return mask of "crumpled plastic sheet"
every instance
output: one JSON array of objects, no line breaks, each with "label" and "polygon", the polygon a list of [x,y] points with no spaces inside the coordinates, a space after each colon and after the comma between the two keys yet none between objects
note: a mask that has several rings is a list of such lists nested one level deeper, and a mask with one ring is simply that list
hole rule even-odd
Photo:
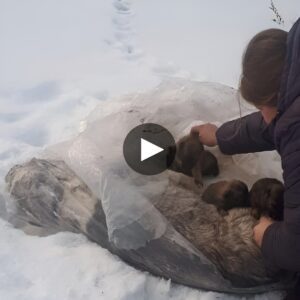
[{"label": "crumpled plastic sheet", "polygon": [[[23,198],[25,204],[31,206],[24,209],[24,218],[25,224],[31,217],[42,216],[40,227],[46,227],[49,231],[69,230],[76,232],[80,232],[137,268],[159,276],[170,278],[175,282],[197,288],[222,292],[249,294],[281,289],[291,286],[294,281],[290,278],[276,282],[265,279],[256,283],[249,281],[246,273],[242,284],[237,284],[222,274],[216,265],[211,261],[197,248],[174,228],[153,204],[162,199],[169,193],[178,200],[187,200],[198,196],[171,182],[169,171],[153,176],[144,176],[135,172],[127,165],[123,156],[123,142],[129,131],[138,125],[146,123],[156,123],[165,127],[171,132],[176,140],[188,133],[193,125],[209,122],[219,124],[254,111],[242,101],[239,105],[239,96],[236,90],[219,84],[194,82],[181,79],[172,79],[164,82],[152,91],[128,95],[100,103],[97,107],[81,124],[82,129],[80,133],[70,140],[47,148],[40,157],[47,160],[35,160],[16,167],[15,171],[19,170],[15,178],[12,171],[10,179],[17,182],[14,191],[18,198]],[[276,152],[229,156],[224,155],[215,147],[210,149],[218,159],[220,170],[219,177],[204,180],[205,186],[213,182],[225,179],[239,179],[250,185],[261,177],[274,177],[282,180],[280,158]],[[56,185],[63,189],[63,202],[56,194]],[[53,217],[53,209],[51,205],[53,199],[59,213]],[[78,184],[84,189],[84,193],[74,190]],[[88,185],[88,190],[82,186],[82,180]],[[33,190],[28,189],[28,185],[33,185]],[[27,213],[34,209],[33,216]],[[15,201],[8,201],[13,207]]]},{"label": "crumpled plastic sheet", "polygon": [[[192,125],[208,122],[219,124],[251,111],[242,101],[239,106],[237,91],[232,88],[212,83],[202,83],[175,79],[164,82],[151,92],[128,95],[102,103],[86,118],[84,129],[75,139],[50,147],[45,151],[44,156],[48,158],[62,159],[86,182],[96,196],[101,199],[106,218],[109,238],[118,248],[135,249],[145,245],[149,240],[156,239],[163,235],[167,226],[167,221],[156,209],[151,203],[151,199],[158,198],[164,193],[168,185],[168,173],[164,172],[155,176],[142,176],[131,169],[124,160],[122,149],[124,140],[128,132],[136,126],[145,123],[157,123],[168,129],[173,135],[176,140],[189,131]],[[223,170],[217,180],[233,178],[239,178],[251,184],[256,180],[257,175],[281,178],[280,169],[280,161],[275,153],[261,154],[238,155],[231,159],[225,157],[216,149],[212,149],[214,153],[218,158]],[[264,161],[263,168],[260,161]]]}]

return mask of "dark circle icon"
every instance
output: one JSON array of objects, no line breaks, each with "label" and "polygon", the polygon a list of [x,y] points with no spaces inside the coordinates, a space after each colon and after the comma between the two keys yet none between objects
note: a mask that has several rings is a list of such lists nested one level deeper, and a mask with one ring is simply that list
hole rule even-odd
[{"label": "dark circle icon", "polygon": [[176,152],[175,140],[168,130],[158,124],[150,123],[146,123],[133,128],[126,137],[123,146],[123,151],[124,157],[128,165],[135,171],[144,175],[155,175],[167,170],[173,162]]}]

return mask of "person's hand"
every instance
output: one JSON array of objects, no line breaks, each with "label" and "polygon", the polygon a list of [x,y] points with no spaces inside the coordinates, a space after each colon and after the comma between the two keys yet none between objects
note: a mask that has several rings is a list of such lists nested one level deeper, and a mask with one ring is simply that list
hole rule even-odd
[{"label": "person's hand", "polygon": [[216,125],[210,123],[206,123],[206,124],[195,126],[191,128],[191,133],[197,133],[202,144],[212,147],[217,145],[216,132],[218,128]]},{"label": "person's hand", "polygon": [[254,227],[253,231],[254,239],[257,245],[261,248],[262,244],[263,237],[266,230],[274,221],[272,219],[265,217],[261,217],[258,224]]}]

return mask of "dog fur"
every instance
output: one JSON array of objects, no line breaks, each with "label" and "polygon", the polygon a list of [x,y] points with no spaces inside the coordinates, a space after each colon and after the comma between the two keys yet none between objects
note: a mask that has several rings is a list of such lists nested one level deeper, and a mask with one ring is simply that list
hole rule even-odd
[{"label": "dog fur", "polygon": [[220,181],[212,184],[208,186],[205,190],[202,195],[202,200],[207,203],[215,205],[219,213],[226,214],[230,209],[235,208],[250,207],[249,194],[248,188],[246,184],[241,181],[237,180],[226,181]]},{"label": "dog fur", "polygon": [[176,150],[172,148],[168,151],[172,152],[176,151],[175,158],[169,169],[186,175],[194,178],[195,185],[202,187],[203,185],[202,176],[217,176],[219,173],[219,169],[217,160],[215,156],[210,152],[204,149],[204,147],[200,141],[198,134],[192,133],[181,138],[176,144]]},{"label": "dog fur", "polygon": [[268,217],[276,221],[283,221],[284,203],[284,196],[283,198],[284,191],[284,187],[283,183],[276,179],[272,178],[264,178],[255,182],[250,192],[250,201],[252,209],[251,210],[252,215],[257,219],[258,219],[262,216]]}]

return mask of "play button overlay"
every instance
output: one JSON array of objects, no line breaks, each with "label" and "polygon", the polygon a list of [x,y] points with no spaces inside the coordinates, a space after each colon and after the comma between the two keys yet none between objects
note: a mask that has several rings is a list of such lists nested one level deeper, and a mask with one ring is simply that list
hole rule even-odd
[{"label": "play button overlay", "polygon": [[176,147],[174,139],[170,132],[160,125],[152,123],[146,123],[133,128],[126,137],[123,146],[123,151],[124,157],[128,165],[135,171],[143,175],[156,175],[166,170],[172,163],[175,157]]},{"label": "play button overlay", "polygon": [[141,139],[141,161],[145,161],[144,160],[149,158],[163,151],[164,151],[164,149],[142,138]]}]

